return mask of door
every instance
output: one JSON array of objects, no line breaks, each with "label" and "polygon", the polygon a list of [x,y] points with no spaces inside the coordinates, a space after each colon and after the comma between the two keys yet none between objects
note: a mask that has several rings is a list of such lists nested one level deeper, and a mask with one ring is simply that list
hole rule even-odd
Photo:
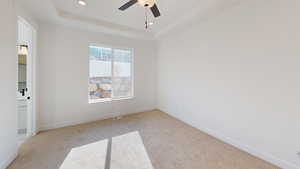
[{"label": "door", "polygon": [[32,100],[32,75],[33,41],[33,28],[26,21],[19,17],[18,24],[18,84],[17,82],[18,88],[17,92],[18,108],[17,106],[18,112],[18,134],[19,134],[25,137],[33,136],[33,127],[34,119],[33,121]]}]

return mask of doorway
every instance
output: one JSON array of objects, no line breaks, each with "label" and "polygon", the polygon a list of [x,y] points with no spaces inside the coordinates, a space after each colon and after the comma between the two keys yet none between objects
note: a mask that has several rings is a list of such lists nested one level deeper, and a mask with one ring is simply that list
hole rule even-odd
[{"label": "doorway", "polygon": [[25,20],[19,16],[18,21],[18,64],[17,93],[18,130],[18,134],[20,142],[21,142],[32,136],[36,133],[36,120],[34,105],[34,80],[34,67],[35,45],[35,40],[36,32],[34,28]]}]

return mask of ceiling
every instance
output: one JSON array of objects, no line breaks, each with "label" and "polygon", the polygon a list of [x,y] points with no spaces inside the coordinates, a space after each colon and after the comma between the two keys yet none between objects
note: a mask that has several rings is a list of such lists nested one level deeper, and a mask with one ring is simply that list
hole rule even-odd
[{"label": "ceiling", "polygon": [[101,30],[113,32],[119,32],[135,35],[149,37],[154,37],[157,35],[167,31],[181,22],[183,23],[189,17],[197,15],[203,15],[203,17],[209,17],[208,13],[221,10],[227,5],[239,0],[186,0],[182,1],[176,0],[155,0],[158,6],[162,15],[155,19],[150,11],[148,12],[150,19],[154,23],[149,30],[145,30],[144,21],[145,23],[145,12],[144,8],[136,4],[125,11],[119,11],[118,8],[129,0],[85,0],[89,4],[85,7],[81,6],[77,4],[77,0],[17,0],[20,4],[35,16],[37,20],[44,22],[55,22],[65,24],[71,23],[83,27],[87,25],[96,29],[102,28]]}]

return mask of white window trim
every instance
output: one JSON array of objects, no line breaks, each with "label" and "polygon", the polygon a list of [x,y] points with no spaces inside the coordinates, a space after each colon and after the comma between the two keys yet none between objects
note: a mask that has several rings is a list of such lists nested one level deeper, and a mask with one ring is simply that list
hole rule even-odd
[{"label": "white window trim", "polygon": [[[112,92],[112,98],[94,99],[90,99],[89,90],[88,91],[89,87],[88,88],[87,86],[88,94],[88,102],[89,104],[100,103],[108,102],[125,100],[134,99],[135,97],[134,82],[135,84],[134,77],[134,62],[135,64],[134,55],[134,49],[132,48],[123,47],[119,47],[112,45],[106,45],[95,43],[90,43],[88,47],[89,50],[90,46],[91,47],[98,47],[111,48],[112,50],[112,78],[114,75],[113,67],[114,59],[114,51],[115,49],[126,50],[130,50],[131,52],[131,78],[132,84],[131,89],[131,96],[125,97],[114,97],[113,94],[113,89]],[[89,86],[89,83],[90,73],[88,70],[88,86]],[[88,50],[88,55],[90,59],[90,54]],[[90,64],[89,64],[88,69],[89,71],[90,69]],[[113,82],[112,83],[113,85]]]}]

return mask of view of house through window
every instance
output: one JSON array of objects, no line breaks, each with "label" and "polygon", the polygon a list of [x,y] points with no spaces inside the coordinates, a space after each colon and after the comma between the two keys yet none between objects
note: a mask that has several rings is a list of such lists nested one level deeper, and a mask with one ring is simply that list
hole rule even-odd
[{"label": "view of house through window", "polygon": [[129,98],[133,96],[133,92],[132,63],[132,51],[127,49],[118,49],[105,47],[93,46],[89,47],[90,58],[89,65],[90,65],[89,76],[89,99],[91,102],[98,101],[109,100],[114,99]]}]

